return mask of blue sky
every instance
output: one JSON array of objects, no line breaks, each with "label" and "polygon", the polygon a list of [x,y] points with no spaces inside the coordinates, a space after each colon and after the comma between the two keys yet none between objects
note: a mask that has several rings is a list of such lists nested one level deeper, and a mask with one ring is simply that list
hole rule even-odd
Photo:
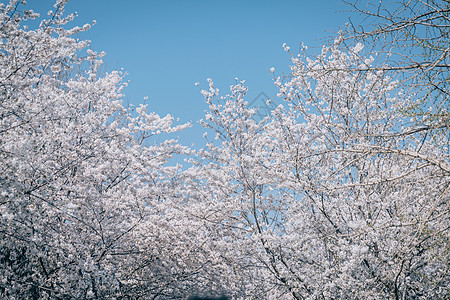
[{"label": "blue sky", "polygon": [[[83,34],[80,38],[92,40],[92,48],[97,51],[105,51],[107,55],[104,60],[108,70],[124,68],[128,73],[129,86],[125,92],[127,101],[134,104],[142,103],[147,95],[150,109],[162,115],[169,113],[183,121],[195,121],[203,117],[206,106],[198,88],[193,83],[200,82],[200,87],[207,87],[206,78],[212,78],[221,92],[225,94],[235,77],[246,81],[249,88],[247,101],[250,102],[262,92],[273,98],[276,94],[269,68],[275,67],[277,76],[287,71],[290,63],[288,54],[283,51],[282,44],[286,42],[295,52],[301,41],[311,49],[318,46],[348,20],[349,13],[343,11],[347,8],[338,0],[193,0],[136,0],[132,1],[104,0],[71,0],[66,8],[68,12],[78,12],[78,17],[73,24],[80,25],[96,20],[96,25],[88,32]],[[28,7],[43,13],[52,7],[54,0],[28,0]],[[202,129],[196,127],[186,132],[181,139],[185,144],[198,143]]]}]

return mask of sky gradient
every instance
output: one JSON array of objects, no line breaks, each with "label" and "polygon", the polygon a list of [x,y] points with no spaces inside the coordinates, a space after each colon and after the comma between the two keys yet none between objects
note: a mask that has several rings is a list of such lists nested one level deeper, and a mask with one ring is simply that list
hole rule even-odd
[{"label": "sky gradient", "polygon": [[[144,0],[125,1],[109,0],[70,0],[66,12],[77,12],[78,16],[72,25],[82,25],[96,19],[96,25],[88,32],[82,34],[79,38],[92,40],[91,47],[97,51],[104,51],[108,54],[104,58],[106,70],[123,68],[128,74],[129,86],[125,91],[126,101],[135,104],[143,103],[147,95],[150,109],[162,115],[169,113],[183,122],[195,121],[203,117],[206,106],[198,88],[193,84],[200,81],[200,87],[207,88],[206,78],[211,78],[224,95],[236,77],[246,81],[249,90],[247,99],[249,103],[262,92],[273,98],[276,94],[269,68],[275,67],[277,77],[289,70],[290,56],[281,48],[284,42],[295,52],[301,42],[313,49],[319,46],[341,26],[347,22],[349,14],[339,0],[284,0],[280,1],[258,0],[237,1],[233,0],[166,0],[162,1]],[[54,0],[28,0],[28,7],[42,13],[52,8]],[[187,144],[198,143],[201,129],[196,126],[185,133],[182,141]]]}]

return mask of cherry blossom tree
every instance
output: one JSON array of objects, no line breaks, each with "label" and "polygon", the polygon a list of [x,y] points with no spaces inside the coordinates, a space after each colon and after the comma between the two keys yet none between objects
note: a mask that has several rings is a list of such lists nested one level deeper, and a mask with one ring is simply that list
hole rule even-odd
[{"label": "cherry blossom tree", "polygon": [[230,95],[220,96],[212,81],[203,93],[210,109],[202,123],[214,134],[191,170],[206,182],[201,193],[195,194],[201,207],[198,217],[221,232],[216,242],[225,260],[243,276],[239,280],[247,282],[246,298],[326,299],[330,298],[411,299],[443,299],[449,294],[449,186],[450,182],[448,110],[448,1],[415,1],[382,2],[366,9],[360,1],[350,3],[355,10],[368,17],[369,22],[380,21],[376,26],[352,24],[318,55],[311,55],[302,45],[297,56],[284,44],[285,50],[290,53],[292,62],[290,76],[274,79],[285,104],[273,108],[272,114],[260,121],[255,116],[257,110],[247,107],[245,82],[238,82],[230,88]]},{"label": "cherry blossom tree", "polygon": [[207,263],[195,242],[190,239],[188,221],[177,206],[182,200],[179,183],[180,165],[170,166],[166,162],[175,155],[186,151],[176,140],[160,138],[163,142],[152,141],[152,136],[179,131],[190,124],[174,126],[172,116],[161,117],[147,110],[146,106],[123,107],[124,74],[116,71],[104,74],[99,71],[104,53],[97,53],[89,49],[89,42],[77,39],[76,35],[89,29],[89,24],[79,27],[69,27],[75,15],[63,13],[66,1],[58,0],[48,17],[35,25],[40,15],[26,8],[24,1],[12,0],[7,5],[0,4],[0,283],[0,298],[5,299],[69,299],[144,298],[160,299],[179,298],[192,291],[215,290],[214,285],[205,279]]},{"label": "cherry blossom tree", "polygon": [[221,96],[210,79],[209,89],[202,91],[210,108],[202,124],[215,134],[204,150],[199,151],[200,159],[193,162],[192,171],[207,182],[200,191],[192,195],[198,199],[197,216],[221,233],[213,238],[223,259],[245,277],[240,279],[248,283],[247,298],[300,299],[355,298],[386,299],[442,298],[449,294],[449,196],[450,176],[448,127],[442,127],[431,135],[425,135],[403,110],[422,101],[413,94],[405,93],[398,81],[372,65],[376,58],[365,54],[362,43],[350,48],[339,38],[330,46],[324,47],[318,56],[312,58],[302,46],[299,56],[292,54],[291,75],[287,78],[275,78],[285,104],[274,108],[271,115],[260,121],[254,119],[255,109],[247,108],[245,82],[238,82],[231,87],[229,95]]},{"label": "cherry blossom tree", "polygon": [[373,67],[388,73],[397,79],[405,91],[416,94],[414,96],[422,101],[415,101],[413,105],[404,108],[406,114],[410,115],[416,124],[420,124],[423,131],[432,134],[434,129],[448,127],[449,113],[448,108],[450,104],[448,85],[448,74],[450,66],[450,50],[449,43],[450,21],[450,4],[448,0],[383,1],[359,1],[344,1],[362,20],[356,23],[349,19],[349,23],[343,32],[346,46],[350,46],[360,42],[371,46],[371,50],[377,58],[377,62]]},{"label": "cherry blossom tree", "polygon": [[[122,102],[125,83],[121,72],[100,73],[104,53],[96,53],[89,48],[89,43],[75,37],[91,26],[69,27],[75,16],[64,12],[65,0],[58,0],[47,18],[34,27],[40,15],[26,8],[24,1],[11,0],[8,5],[0,4],[0,297],[7,299],[181,299],[191,295],[227,296],[233,299],[326,299],[330,298],[409,299],[439,299],[449,295],[449,214],[450,158],[447,110],[436,111],[446,104],[445,69],[440,67],[448,58],[434,60],[433,68],[421,68],[422,79],[441,78],[434,84],[412,84],[401,69],[384,64],[390,52],[367,50],[359,40],[344,33],[314,57],[302,45],[297,56],[284,46],[291,57],[290,76],[275,79],[283,105],[274,106],[270,116],[255,118],[258,108],[249,108],[245,100],[247,89],[244,82],[236,80],[228,95],[221,96],[210,79],[208,89],[202,91],[209,108],[202,123],[208,130],[206,148],[189,150],[167,135],[182,130],[190,124],[174,125],[172,116],[162,117],[148,110],[145,105],[125,107]],[[177,154],[190,154],[189,168],[167,163]],[[441,35],[438,44],[444,55],[447,36]],[[438,102],[423,100],[432,94]],[[441,19],[435,29],[443,29]]]}]

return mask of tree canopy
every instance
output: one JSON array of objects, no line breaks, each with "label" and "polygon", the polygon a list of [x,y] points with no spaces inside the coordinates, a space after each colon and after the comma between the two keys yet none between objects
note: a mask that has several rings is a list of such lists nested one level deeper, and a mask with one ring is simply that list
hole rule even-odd
[{"label": "tree canopy", "polygon": [[[250,108],[246,100],[247,87],[237,79],[227,95],[221,95],[211,79],[201,92],[209,108],[200,124],[205,127],[206,147],[199,149],[185,147],[168,135],[191,125],[174,123],[172,115],[160,116],[144,106],[123,105],[124,74],[118,71],[99,72],[104,54],[91,51],[88,42],[74,37],[91,26],[69,27],[74,15],[64,13],[66,1],[58,0],[46,20],[17,0],[0,6],[0,296],[5,299],[186,299],[190,296],[242,299],[445,299],[450,294],[449,203],[450,190],[449,75],[449,2],[445,0],[400,1],[368,7],[356,1],[348,4],[369,19],[367,25],[350,23],[315,56],[302,44],[297,52],[284,45],[291,59],[289,76],[273,76],[282,104],[266,103],[273,110],[263,118],[256,118],[258,108]],[[177,155],[188,156],[184,165],[169,163]],[[38,26],[30,28],[25,24],[29,20],[41,20]]]}]

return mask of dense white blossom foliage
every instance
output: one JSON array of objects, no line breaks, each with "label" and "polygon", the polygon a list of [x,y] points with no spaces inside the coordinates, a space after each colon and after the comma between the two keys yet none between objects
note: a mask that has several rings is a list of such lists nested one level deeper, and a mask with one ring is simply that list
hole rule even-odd
[{"label": "dense white blossom foliage", "polygon": [[25,20],[38,18],[37,14],[25,7],[23,1],[13,0],[8,5],[0,4],[0,252],[0,299],[95,299],[147,296],[166,298],[179,297],[198,284],[201,265],[195,263],[201,259],[192,245],[183,217],[177,217],[176,203],[180,193],[177,182],[181,166],[168,167],[164,164],[174,155],[186,150],[173,139],[159,143],[151,142],[152,136],[181,130],[190,124],[173,126],[171,116],[162,117],[148,112],[145,106],[127,108],[122,105],[123,74],[115,71],[100,76],[101,54],[90,50],[87,42],[76,39],[73,34],[88,30],[90,26],[70,28],[69,23],[75,15],[64,15],[65,1],[57,1],[54,11],[49,13],[49,18],[28,29]]},{"label": "dense white blossom foliage", "polygon": [[[66,1],[58,0],[48,18],[35,25],[39,15],[26,8],[24,1],[12,0],[0,7],[0,299],[181,299],[209,292],[238,299],[441,299],[449,296],[449,232],[450,160],[448,121],[443,113],[421,125],[417,118],[411,119],[411,110],[428,105],[409,89],[407,94],[395,73],[376,66],[376,56],[366,54],[362,42],[349,47],[341,36],[314,57],[302,46],[297,56],[286,43],[282,46],[291,56],[290,76],[274,79],[283,103],[264,118],[255,118],[258,109],[247,107],[245,82],[236,80],[228,95],[220,96],[212,80],[208,79],[209,88],[201,91],[209,107],[201,123],[208,129],[205,149],[189,149],[163,135],[183,130],[190,124],[174,125],[172,116],[161,117],[144,106],[126,107],[121,103],[126,85],[120,72],[100,73],[104,53],[92,52],[87,41],[78,40],[75,35],[89,29],[90,25],[70,28],[70,22],[75,16],[63,13]],[[186,167],[167,163],[177,154],[190,155]],[[432,92],[435,97],[446,97],[445,93]],[[435,100],[445,104],[449,97]]]},{"label": "dense white blossom foliage", "polygon": [[292,57],[290,78],[279,78],[275,81],[286,104],[273,108],[272,114],[261,121],[254,121],[255,110],[247,107],[245,100],[246,88],[239,82],[231,87],[229,96],[220,97],[211,80],[209,90],[202,91],[211,110],[206,114],[205,127],[215,130],[216,136],[199,155],[203,159],[193,168],[207,181],[202,194],[197,194],[204,220],[221,229],[217,242],[226,261],[253,280],[246,297],[255,299],[263,297],[306,299],[350,298],[357,299],[437,299],[449,294],[449,193],[450,176],[448,127],[424,131],[410,122],[404,112],[416,99],[402,93],[395,80],[382,71],[371,68],[373,57],[364,57],[362,43],[343,52],[339,38],[334,45],[325,48],[314,60],[302,53]]}]

